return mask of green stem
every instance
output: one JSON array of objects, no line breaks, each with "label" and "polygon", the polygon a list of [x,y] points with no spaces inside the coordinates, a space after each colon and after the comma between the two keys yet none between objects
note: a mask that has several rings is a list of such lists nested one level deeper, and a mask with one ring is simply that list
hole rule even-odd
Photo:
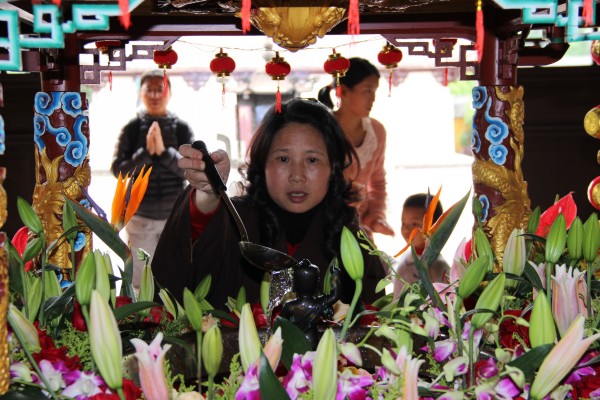
[{"label": "green stem", "polygon": [[125,393],[124,395],[123,389],[122,387],[117,389],[117,393],[119,397],[120,400],[126,400]]},{"label": "green stem", "polygon": [[[44,303],[46,295],[45,292],[45,282],[46,276],[45,276],[47,261],[47,255],[45,251],[42,251],[41,258],[41,278],[42,300],[42,304],[39,311],[39,319],[41,327],[45,327],[45,315],[43,303]],[[45,240],[42,242],[44,243],[43,248],[45,248]]]},{"label": "green stem", "polygon": [[351,319],[355,308],[359,298],[362,291],[362,279],[355,279],[355,289],[353,298],[350,307],[346,316],[342,330],[340,334],[340,341],[344,341],[347,331],[350,326]]},{"label": "green stem", "polygon": [[[548,299],[548,303],[552,305],[552,294],[551,285],[552,267],[550,267],[547,262],[545,270],[546,274],[546,291]],[[553,262],[552,265],[554,265]]]},{"label": "green stem", "polygon": [[469,331],[469,362],[470,380],[470,384],[473,385],[474,383],[475,371],[473,367],[473,352],[474,352],[473,348],[474,330],[472,325],[471,324]]},{"label": "green stem", "polygon": [[26,341],[24,339],[21,335],[19,330],[13,328],[13,332],[17,337],[22,346],[22,348],[25,353],[27,358],[37,374],[40,378],[44,384],[46,389],[54,400],[58,400],[57,394],[55,394],[46,378],[41,371],[37,363],[29,350],[25,345]]},{"label": "green stem", "polygon": [[463,300],[460,296],[457,296],[457,300],[455,306],[455,333],[459,356],[463,356],[462,328],[462,325],[460,309],[461,309]]},{"label": "green stem", "polygon": [[[75,240],[70,238],[69,243],[71,250],[71,259],[72,271],[74,271],[77,269],[75,263],[75,249],[74,251]],[[72,279],[73,280],[75,274],[73,274]]]},{"label": "green stem", "polygon": [[586,276],[587,290],[587,302],[586,300],[587,308],[587,314],[589,315],[585,316],[588,318],[592,316],[592,298],[591,294],[592,278],[591,278],[595,271],[599,259],[597,258],[593,263],[589,264],[588,264]]},{"label": "green stem", "polygon": [[201,392],[202,382],[202,353],[201,355],[202,348],[202,332],[201,330],[196,332],[197,346],[197,370],[198,388],[198,392]]},{"label": "green stem", "polygon": [[208,382],[208,400],[213,400],[214,398],[213,388],[214,378],[212,375],[209,375]]},{"label": "green stem", "polygon": [[[87,326],[89,330],[91,320],[90,319],[89,311],[87,305],[81,305],[81,309],[86,325]],[[96,370],[94,359],[92,353],[91,362],[91,370],[95,372]]]}]

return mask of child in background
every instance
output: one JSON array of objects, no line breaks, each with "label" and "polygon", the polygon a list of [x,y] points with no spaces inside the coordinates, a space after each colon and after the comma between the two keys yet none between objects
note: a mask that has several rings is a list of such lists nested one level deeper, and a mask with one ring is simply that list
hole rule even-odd
[{"label": "child in background", "polygon": [[[422,229],[423,223],[423,218],[426,212],[428,204],[432,201],[433,196],[423,193],[410,195],[404,202],[403,207],[401,221],[401,233],[404,239],[408,242],[411,232],[416,228]],[[396,273],[394,281],[394,297],[397,298],[402,291],[405,283],[412,284],[419,279],[411,251],[407,250],[398,261],[396,268]],[[429,275],[433,283],[446,281],[449,273],[449,266],[440,254],[429,268]],[[420,232],[411,240],[416,252],[420,256],[423,252],[427,244],[426,239]],[[443,214],[443,208],[439,201],[432,217],[434,222]]]}]

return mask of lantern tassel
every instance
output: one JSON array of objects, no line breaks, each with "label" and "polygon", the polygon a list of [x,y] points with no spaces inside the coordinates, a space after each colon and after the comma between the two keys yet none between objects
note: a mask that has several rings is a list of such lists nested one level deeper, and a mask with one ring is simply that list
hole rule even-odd
[{"label": "lantern tassel", "polygon": [[112,91],[113,87],[113,80],[112,71],[109,71],[108,74],[108,79],[110,91]]},{"label": "lantern tassel", "polygon": [[481,62],[482,57],[483,53],[484,41],[484,33],[485,35],[484,26],[484,22],[482,6],[482,0],[477,0],[476,21],[476,39],[475,48],[477,52],[478,58],[478,62]]},{"label": "lantern tassel", "polygon": [[348,10],[348,24],[347,22],[348,30],[348,35],[356,35],[360,34],[359,10],[358,0],[350,0]]},{"label": "lantern tassel", "polygon": [[250,21],[251,5],[251,0],[242,0],[241,14],[242,26],[242,32],[245,33],[249,31],[250,31],[251,27]]},{"label": "lantern tassel", "polygon": [[168,93],[168,89],[169,89],[167,76],[166,67],[163,66],[163,97],[166,97]]},{"label": "lantern tassel", "polygon": [[595,1],[593,0],[584,0],[582,12],[582,18],[584,21],[585,27],[592,26],[594,23],[594,5]]},{"label": "lantern tassel", "polygon": [[281,113],[282,111],[282,96],[280,91],[279,82],[278,85],[276,95],[276,111],[277,113]]},{"label": "lantern tassel", "polygon": [[225,88],[225,77],[223,76],[221,77],[222,83],[222,107],[224,110],[226,105],[225,98],[226,91]]},{"label": "lantern tassel", "polygon": [[393,70],[391,67],[389,71],[388,86],[388,97],[391,97],[391,93],[393,80]]},{"label": "lantern tassel", "polygon": [[131,24],[130,14],[129,9],[129,0],[118,0],[118,1],[120,12],[119,20],[120,20],[122,26],[127,30],[128,30]]},{"label": "lantern tassel", "polygon": [[449,76],[449,72],[448,68],[446,68],[444,69],[443,78],[443,86],[446,87],[448,86]]},{"label": "lantern tassel", "polygon": [[340,83],[339,79],[339,73],[336,77],[336,90],[337,106],[339,109],[341,96],[342,95]]}]

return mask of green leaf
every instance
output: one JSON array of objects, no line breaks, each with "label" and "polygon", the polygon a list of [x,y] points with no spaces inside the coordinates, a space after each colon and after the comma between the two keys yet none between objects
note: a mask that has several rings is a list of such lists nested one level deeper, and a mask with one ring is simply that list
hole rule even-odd
[{"label": "green leaf", "polygon": [[151,308],[155,306],[159,306],[159,304],[154,302],[148,301],[141,301],[139,302],[127,304],[117,308],[113,311],[115,318],[118,321],[123,319],[140,311],[145,310]]},{"label": "green leaf", "polygon": [[524,373],[527,382],[532,382],[535,377],[535,373],[543,361],[554,346],[553,344],[546,344],[533,348],[518,358],[508,363],[508,365],[518,368]]},{"label": "green leaf", "polygon": [[415,268],[420,278],[421,282],[427,293],[432,300],[435,307],[443,309],[443,303],[437,291],[433,286],[430,276],[429,276],[427,264],[421,259],[417,255],[413,245],[411,243],[411,249],[412,255],[414,262]]},{"label": "green leaf", "polygon": [[543,290],[543,285],[541,280],[537,272],[532,265],[528,262],[525,265],[524,271],[524,275],[527,280],[532,284],[532,286],[538,290]]},{"label": "green leaf", "polygon": [[207,274],[198,285],[194,291],[194,295],[198,301],[205,299],[209,292],[211,286],[212,280],[212,276],[209,274]]},{"label": "green leaf", "polygon": [[211,309],[213,310],[208,310],[207,309],[206,314],[210,314],[217,318],[226,320],[236,326],[236,327],[239,326],[239,321],[231,316],[230,314],[221,310],[217,309]]},{"label": "green leaf", "polygon": [[393,301],[393,293],[389,293],[383,296],[382,296],[372,303],[372,306],[378,309],[381,309],[389,304]]},{"label": "green leaf", "polygon": [[22,387],[12,388],[6,393],[4,395],[0,396],[0,400],[47,400],[48,398],[42,391],[41,389],[36,387],[30,386],[20,386]]},{"label": "green leaf", "polygon": [[23,198],[19,197],[17,199],[17,206],[19,215],[23,223],[27,226],[30,231],[39,236],[43,234],[43,226],[41,221],[38,215],[33,209],[30,204],[26,202]]},{"label": "green leaf", "polygon": [[27,245],[23,253],[23,257],[22,258],[24,263],[28,262],[40,254],[43,249],[43,237],[37,236],[27,243]]},{"label": "green leaf", "polygon": [[75,295],[75,285],[71,284],[61,295],[57,297],[53,297],[44,302],[44,312],[48,319],[52,319],[58,316],[64,312],[67,306],[72,299]]},{"label": "green leaf", "polygon": [[76,228],[78,226],[78,222],[75,214],[72,208],[69,203],[65,201],[63,205],[63,210],[62,221],[63,229],[68,240],[75,240],[77,234],[77,230],[72,228]]},{"label": "green leaf", "polygon": [[282,317],[276,317],[273,328],[273,332],[277,330],[278,327],[281,327],[283,344],[281,360],[286,368],[289,370],[292,364],[294,354],[303,354],[311,350],[310,344],[303,332],[290,321]]},{"label": "green leaf", "polygon": [[260,359],[259,388],[261,399],[266,400],[281,400],[290,399],[286,391],[272,369],[263,351],[261,349]]},{"label": "green leaf", "polygon": [[133,298],[134,294],[132,285],[133,267],[133,261],[130,249],[121,239],[118,232],[110,223],[94,214],[77,202],[65,197],[65,201],[69,203],[77,215],[90,229],[101,240],[124,261],[125,267],[123,277],[123,281],[122,291],[125,290],[128,296]]},{"label": "green leaf", "polygon": [[392,281],[390,276],[386,276],[380,280],[379,281],[376,286],[375,291],[377,293],[381,291],[387,287],[388,285],[392,284]]}]

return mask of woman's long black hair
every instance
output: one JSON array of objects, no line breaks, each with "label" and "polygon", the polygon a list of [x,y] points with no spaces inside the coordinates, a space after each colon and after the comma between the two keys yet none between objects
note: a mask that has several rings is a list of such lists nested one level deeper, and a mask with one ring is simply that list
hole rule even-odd
[{"label": "woman's long black hair", "polygon": [[349,204],[356,201],[358,195],[352,188],[352,183],[344,178],[344,170],[349,167],[355,156],[354,150],[333,116],[326,107],[313,100],[295,99],[281,105],[281,113],[276,112],[274,106],[268,111],[253,137],[248,153],[247,182],[247,194],[253,201],[258,210],[261,222],[261,242],[271,246],[283,235],[272,207],[274,203],[268,194],[265,175],[265,170],[268,154],[275,136],[283,127],[291,123],[307,124],[319,132],[325,141],[331,168],[331,176],[327,193],[323,201],[325,213],[325,233],[327,256],[332,257],[339,254],[339,236],[344,225],[355,230],[358,226],[357,210]]}]

